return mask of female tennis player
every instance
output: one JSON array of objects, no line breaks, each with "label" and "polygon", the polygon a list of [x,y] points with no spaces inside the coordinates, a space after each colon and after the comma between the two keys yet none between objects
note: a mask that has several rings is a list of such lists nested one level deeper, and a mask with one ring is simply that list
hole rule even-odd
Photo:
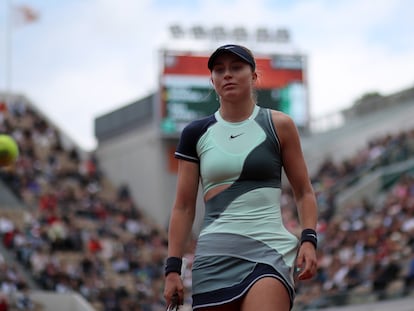
[{"label": "female tennis player", "polygon": [[[198,187],[201,182],[205,205],[205,217],[198,240],[192,270],[192,298],[193,310],[208,311],[276,311],[287,311],[292,308],[295,295],[295,281],[310,279],[316,274],[317,266],[316,246],[317,205],[302,151],[298,131],[292,119],[284,113],[260,107],[256,102],[255,85],[258,76],[254,57],[250,50],[242,46],[230,44],[219,47],[210,57],[207,65],[211,73],[211,80],[220,102],[219,109],[212,115],[192,122],[183,130],[175,155],[179,162],[176,196],[171,215],[169,230],[168,258],[166,262],[164,296],[169,306],[175,296],[177,304],[182,304],[184,295],[180,274],[183,254],[187,240],[191,233],[194,218]],[[285,228],[282,219],[280,201],[283,168],[292,188],[298,212],[302,233],[300,237],[296,237]],[[297,276],[293,277],[295,269],[299,269]]]}]

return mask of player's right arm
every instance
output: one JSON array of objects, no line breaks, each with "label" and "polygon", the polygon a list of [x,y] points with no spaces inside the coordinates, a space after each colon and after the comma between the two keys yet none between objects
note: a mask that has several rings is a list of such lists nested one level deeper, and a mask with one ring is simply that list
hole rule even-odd
[{"label": "player's right arm", "polygon": [[[168,257],[183,257],[187,241],[191,235],[193,223],[195,215],[197,195],[199,183],[199,164],[192,162],[183,160],[179,160],[177,180],[177,185],[175,201],[172,209],[169,226],[168,237]],[[172,272],[166,276],[164,295],[168,306],[174,293],[178,293],[179,297],[179,302],[182,303],[184,297],[182,281],[178,273]]]}]

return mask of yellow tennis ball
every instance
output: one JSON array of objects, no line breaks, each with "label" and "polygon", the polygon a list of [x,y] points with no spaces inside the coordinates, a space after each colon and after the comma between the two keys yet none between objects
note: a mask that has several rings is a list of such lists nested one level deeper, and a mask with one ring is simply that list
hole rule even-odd
[{"label": "yellow tennis ball", "polygon": [[8,166],[15,162],[19,154],[19,151],[18,146],[15,140],[10,136],[6,134],[0,134],[0,167],[7,166]]}]

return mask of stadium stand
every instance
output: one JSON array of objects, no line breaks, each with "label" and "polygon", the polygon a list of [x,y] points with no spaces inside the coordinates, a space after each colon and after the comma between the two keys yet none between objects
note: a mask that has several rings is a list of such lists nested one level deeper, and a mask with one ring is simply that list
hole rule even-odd
[{"label": "stadium stand", "polygon": [[[0,304],[9,304],[11,310],[44,310],[52,310],[61,295],[74,294],[88,302],[80,310],[136,310],[153,311],[164,310],[162,294],[163,278],[163,264],[167,247],[166,228],[147,216],[146,210],[133,200],[128,184],[116,185],[106,175],[98,157],[94,152],[86,153],[68,141],[57,127],[38,112],[28,100],[17,96],[9,105],[3,105],[0,114],[0,131],[13,135],[19,143],[21,154],[15,166],[0,170],[1,188],[9,196],[0,196],[0,233],[2,240],[0,267]],[[414,293],[413,235],[414,229],[414,124],[378,131],[355,150],[344,155],[340,158],[324,157],[314,167],[312,178],[321,212],[318,228],[320,243],[318,254],[320,268],[317,277],[309,281],[298,284],[295,311],[345,307],[356,311],[362,304],[366,309],[375,303],[397,303],[402,311],[407,298],[412,304]],[[298,235],[297,217],[290,188],[286,187],[283,193],[283,215],[286,227]],[[187,295],[185,309],[189,311],[191,275],[188,271],[185,276]],[[187,262],[191,265],[194,242],[188,247]],[[408,112],[414,106],[412,97],[410,104],[403,104]]]},{"label": "stadium stand", "polygon": [[29,272],[37,288],[59,294],[78,293],[83,297],[97,310],[116,310],[122,308],[132,310],[152,310],[163,309],[162,292],[163,261],[165,257],[166,245],[165,231],[147,220],[130,199],[128,187],[116,188],[101,174],[98,161],[93,154],[82,154],[76,146],[64,146],[59,130],[47,121],[24,99],[18,97],[1,111],[0,131],[11,134],[18,142],[21,156],[13,167],[1,170],[0,177],[4,184],[20,203],[20,207],[7,207],[9,200],[1,202],[0,216],[2,242],[5,250],[13,260],[2,260],[4,274],[1,280],[2,290],[17,309],[18,301],[14,298],[20,295],[29,285],[26,279],[16,272],[12,262],[16,262]]}]

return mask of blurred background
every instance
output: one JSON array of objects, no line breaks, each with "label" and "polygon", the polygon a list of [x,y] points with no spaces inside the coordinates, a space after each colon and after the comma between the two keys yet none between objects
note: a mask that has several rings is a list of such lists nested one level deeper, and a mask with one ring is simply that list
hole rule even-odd
[{"label": "blurred background", "polygon": [[[221,44],[236,43],[249,47],[255,54],[259,70],[258,105],[287,112],[297,124],[320,210],[318,229],[320,238],[318,275],[312,280],[298,284],[295,310],[320,310],[328,308],[351,310],[381,309],[410,310],[414,297],[413,225],[414,215],[414,43],[409,34],[414,22],[410,15],[414,4],[409,1],[263,1],[165,1],[161,0],[123,1],[75,1],[65,2],[4,0],[0,8],[0,132],[12,135],[19,144],[20,156],[15,165],[0,169],[0,308],[7,310],[163,310],[163,265],[166,255],[168,218],[174,197],[177,163],[173,155],[181,130],[188,122],[213,112],[218,107],[206,65],[209,54]],[[285,226],[294,234],[301,233],[289,184],[285,179],[282,204]],[[186,256],[189,269],[203,213],[203,203],[199,197],[193,233]],[[187,300],[183,310],[189,310],[191,302],[191,272],[186,272]]]}]

